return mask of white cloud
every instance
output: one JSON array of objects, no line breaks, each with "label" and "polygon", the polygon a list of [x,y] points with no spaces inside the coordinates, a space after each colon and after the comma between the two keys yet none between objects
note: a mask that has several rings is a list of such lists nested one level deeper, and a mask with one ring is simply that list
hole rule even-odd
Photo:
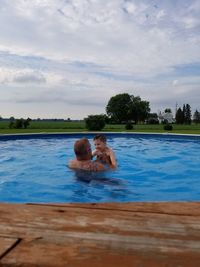
[{"label": "white cloud", "polygon": [[40,73],[36,72],[32,72],[28,73],[21,73],[16,76],[13,81],[17,83],[45,83],[46,81],[45,77]]},{"label": "white cloud", "polygon": [[127,13],[132,14],[133,14],[137,11],[137,7],[133,2],[127,1],[124,3],[124,9]]},{"label": "white cloud", "polygon": [[174,85],[172,86],[175,86],[180,82],[177,80],[173,80],[172,84]]},{"label": "white cloud", "polygon": [[164,10],[160,10],[157,14],[156,17],[159,21],[161,19],[166,15]]},{"label": "white cloud", "polygon": [[[139,1],[133,0],[71,0],[67,1],[59,0],[31,0],[27,1],[19,0],[10,1],[2,0],[0,10],[0,78],[2,99],[6,99],[23,103],[27,102],[32,103],[33,106],[42,101],[51,102],[55,101],[60,109],[59,102],[71,103],[70,108],[75,105],[81,110],[88,105],[87,111],[104,110],[106,104],[110,97],[120,92],[133,90],[139,95],[153,103],[157,98],[164,105],[164,90],[171,91],[169,95],[174,96],[174,89],[180,85],[182,80],[181,74],[185,77],[184,66],[190,66],[200,62],[199,44],[199,1],[187,1],[175,2],[171,0],[161,3],[155,4],[146,0]],[[198,75],[188,76],[190,86],[183,94],[187,95],[198,85]],[[179,98],[183,99],[185,95],[179,94]],[[46,118],[51,110],[47,110]],[[2,91],[7,86],[8,90]],[[156,96],[152,96],[154,91]],[[165,88],[164,84],[168,84]]]}]

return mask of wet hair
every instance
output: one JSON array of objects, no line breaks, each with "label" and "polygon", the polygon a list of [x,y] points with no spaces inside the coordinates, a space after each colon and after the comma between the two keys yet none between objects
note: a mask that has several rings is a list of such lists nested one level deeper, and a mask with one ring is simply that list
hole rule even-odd
[{"label": "wet hair", "polygon": [[74,145],[74,151],[76,155],[76,156],[78,159],[82,159],[83,160],[88,159],[89,150],[90,148],[90,144],[87,138],[84,138],[77,140]]},{"label": "wet hair", "polygon": [[98,140],[102,141],[102,142],[106,143],[107,139],[105,135],[99,134],[100,135],[96,135],[93,139],[93,141]]}]

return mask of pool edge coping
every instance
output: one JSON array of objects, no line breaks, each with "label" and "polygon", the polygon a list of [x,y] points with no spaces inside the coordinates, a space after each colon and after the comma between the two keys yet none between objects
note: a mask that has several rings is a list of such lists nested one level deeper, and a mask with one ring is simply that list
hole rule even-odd
[{"label": "pool edge coping", "polygon": [[92,134],[114,134],[119,135],[123,134],[132,135],[150,135],[173,136],[189,136],[200,137],[200,134],[188,134],[176,133],[166,132],[162,133],[152,132],[128,132],[124,131],[120,132],[113,132],[95,131],[84,131],[82,132],[48,132],[30,133],[22,133],[4,134],[0,134],[0,140],[1,138],[1,137],[18,136],[29,136],[33,135],[33,136],[52,135],[71,135],[75,134],[79,135]]}]

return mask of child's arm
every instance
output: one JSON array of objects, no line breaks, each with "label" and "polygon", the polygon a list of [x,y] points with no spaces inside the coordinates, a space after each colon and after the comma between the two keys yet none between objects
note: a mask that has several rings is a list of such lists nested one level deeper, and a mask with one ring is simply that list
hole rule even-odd
[{"label": "child's arm", "polygon": [[111,164],[111,168],[115,168],[113,169],[117,168],[117,163],[115,155],[112,149],[109,148],[109,153]]},{"label": "child's arm", "polygon": [[92,153],[92,157],[94,157],[97,156],[95,157],[102,155],[102,153],[101,152],[97,150],[93,150]]},{"label": "child's arm", "polygon": [[92,153],[92,157],[95,157],[97,155],[97,151],[95,150],[93,150]]}]

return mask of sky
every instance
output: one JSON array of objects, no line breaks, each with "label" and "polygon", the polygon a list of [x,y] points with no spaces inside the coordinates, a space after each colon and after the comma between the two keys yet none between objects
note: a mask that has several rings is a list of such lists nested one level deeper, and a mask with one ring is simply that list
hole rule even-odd
[{"label": "sky", "polygon": [[121,93],[128,93],[150,102],[151,112],[162,111],[166,108],[171,108],[174,113],[176,106],[181,108],[184,103],[190,104],[193,112],[200,109],[200,0],[169,0],[165,1],[137,0],[0,0],[0,116],[8,118],[12,115],[16,118],[62,118],[81,119],[93,114],[105,114],[106,105],[111,97]]}]

